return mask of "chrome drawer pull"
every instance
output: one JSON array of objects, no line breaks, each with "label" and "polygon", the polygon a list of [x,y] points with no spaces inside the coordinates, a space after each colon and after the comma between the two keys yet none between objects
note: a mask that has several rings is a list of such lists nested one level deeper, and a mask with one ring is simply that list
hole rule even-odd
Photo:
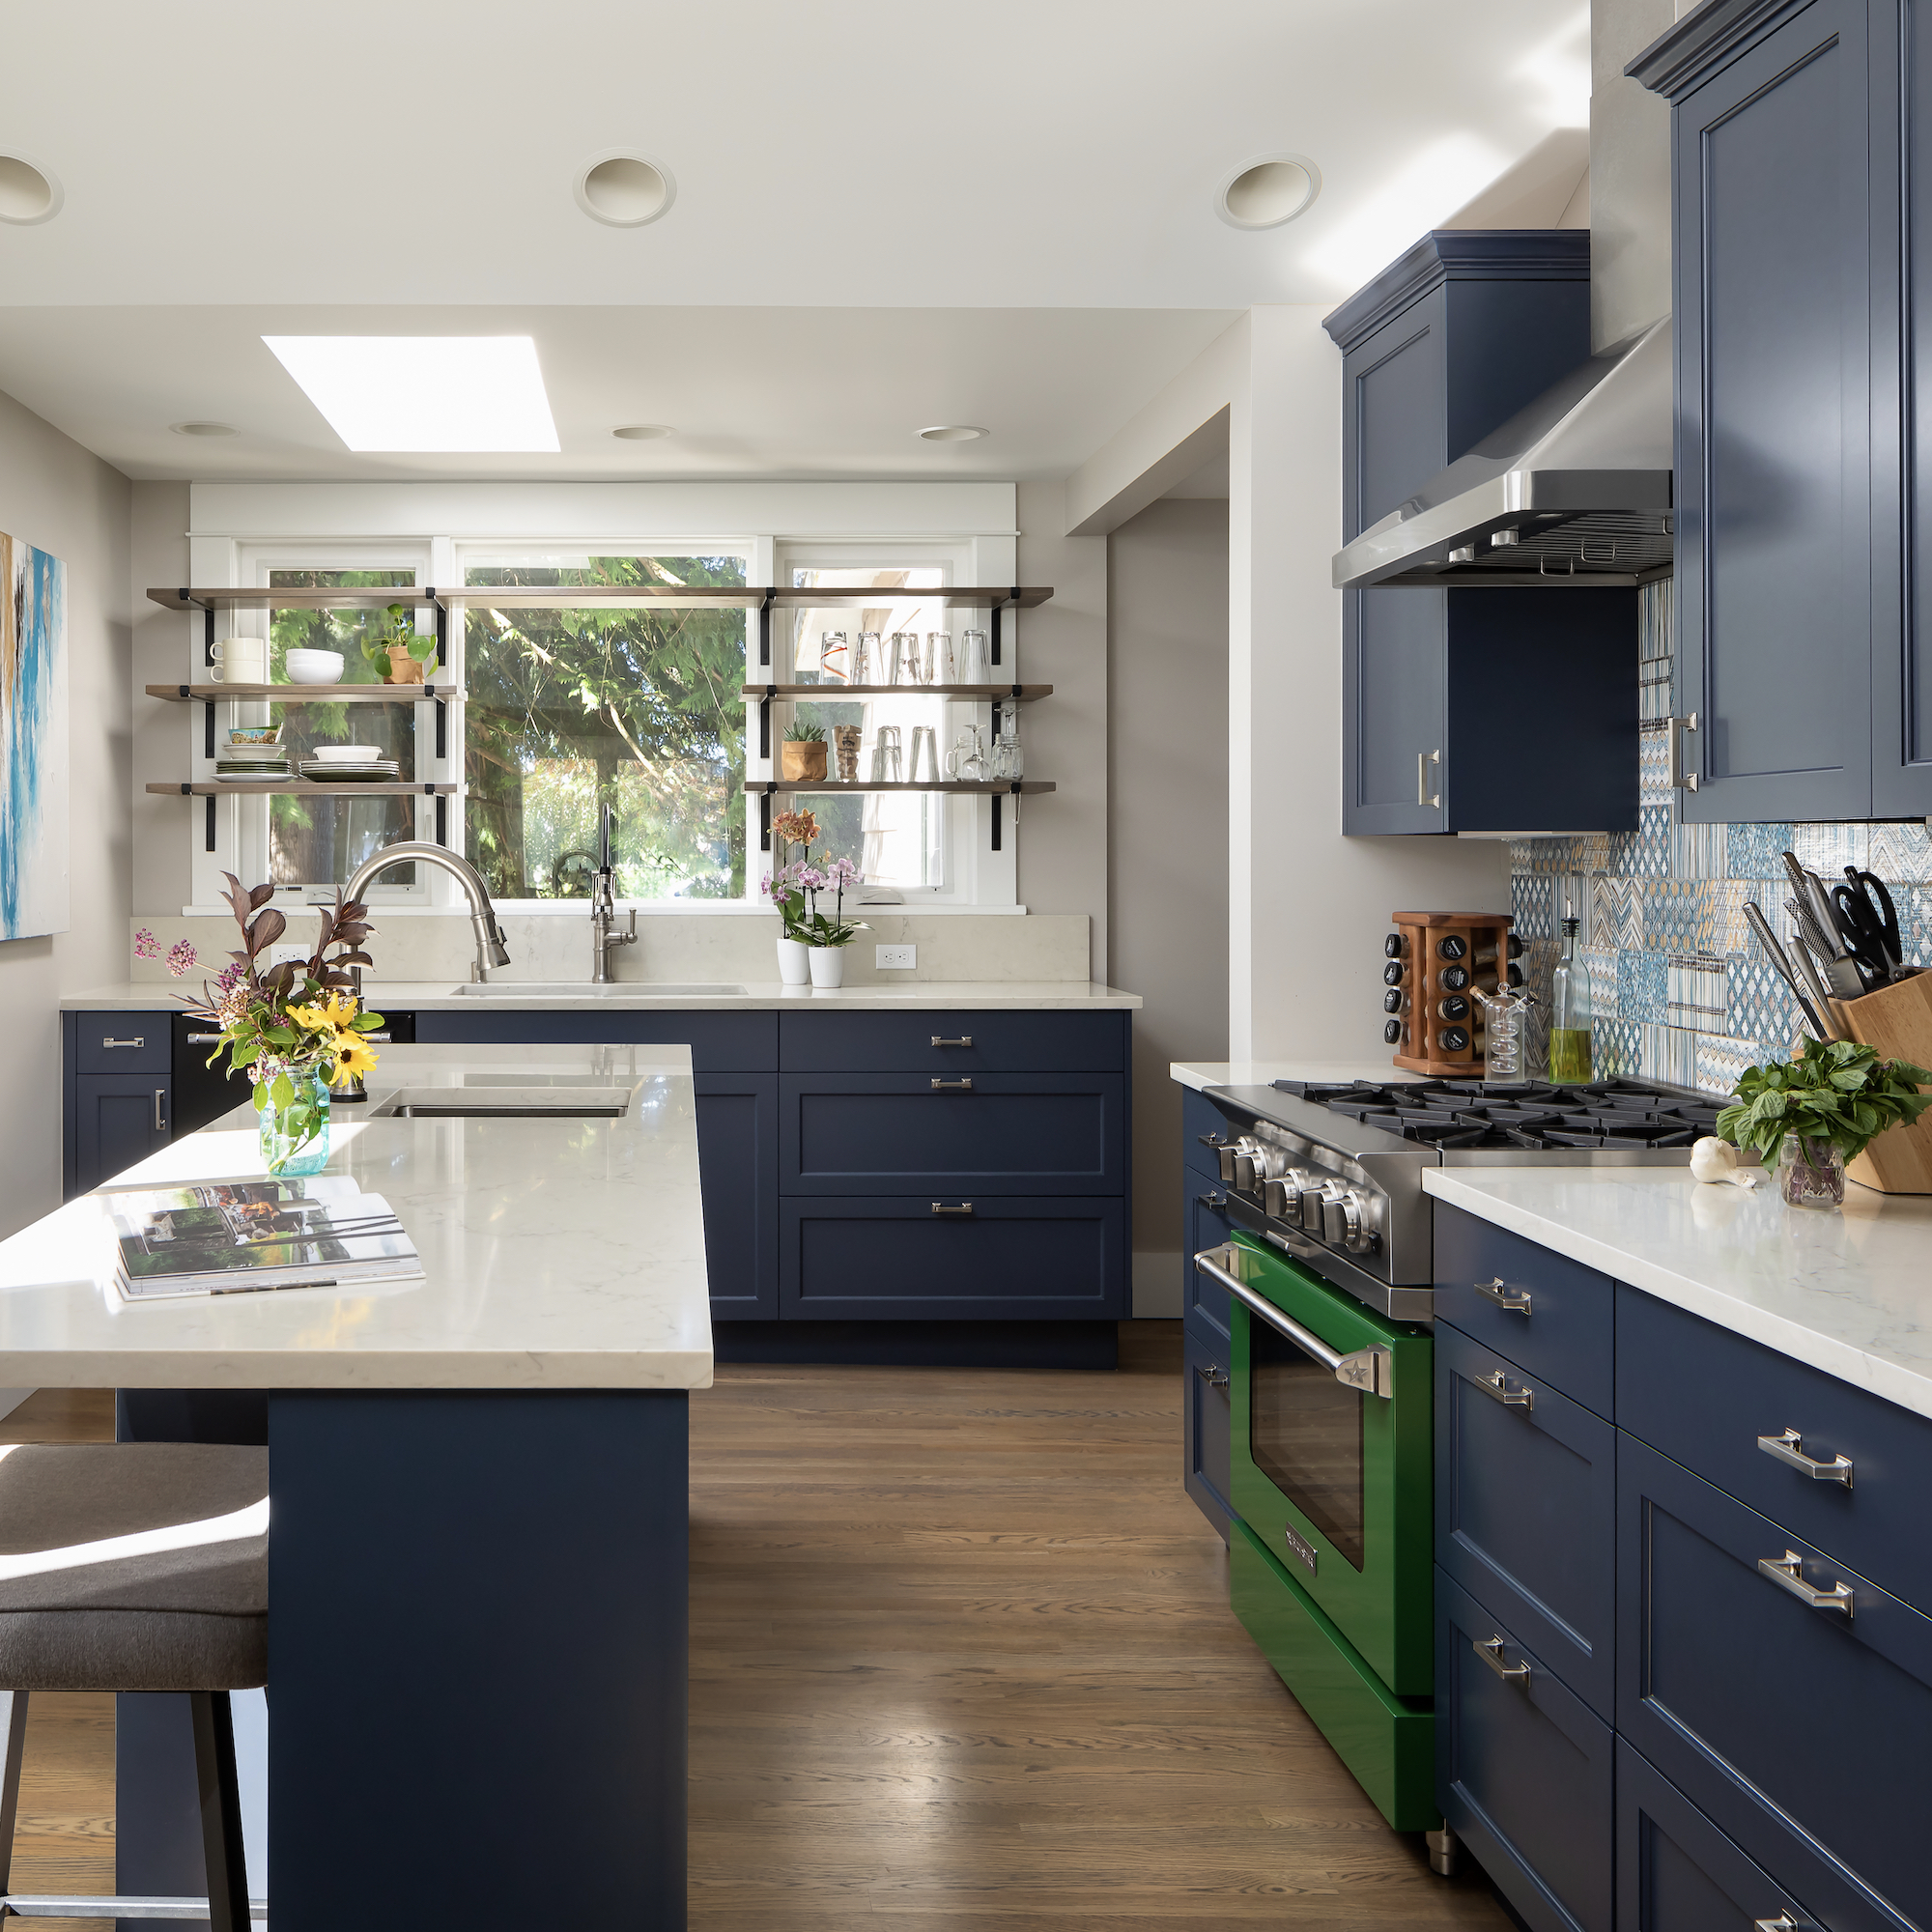
[{"label": "chrome drawer pull", "polygon": [[139,1049],[145,1045],[144,1037],[137,1036],[129,1038],[103,1037],[101,1044],[103,1049],[129,1048]]},{"label": "chrome drawer pull", "polygon": [[934,1077],[930,1081],[930,1089],[934,1092],[973,1092],[973,1082],[970,1077],[952,1081]]},{"label": "chrome drawer pull", "polygon": [[973,1036],[964,1036],[956,1037],[947,1037],[939,1036],[930,1036],[930,1045],[935,1048],[970,1048],[974,1045]]},{"label": "chrome drawer pull", "polygon": [[1506,1406],[1517,1406],[1529,1410],[1534,1408],[1534,1393],[1527,1385],[1511,1391],[1504,1371],[1498,1370],[1490,1376],[1474,1378],[1473,1385]]},{"label": "chrome drawer pull", "polygon": [[1198,1144],[1210,1150],[1217,1151],[1224,1147],[1231,1145],[1224,1137],[1217,1134],[1197,1135]]},{"label": "chrome drawer pull", "polygon": [[190,1032],[185,1037],[185,1043],[192,1045],[207,1045],[222,1043],[224,1037],[221,1033],[199,1032]]},{"label": "chrome drawer pull", "polygon": [[153,1125],[156,1133],[167,1132],[167,1122],[164,1115],[165,1089],[153,1090]]},{"label": "chrome drawer pull", "polygon": [[1804,1454],[1802,1431],[1788,1428],[1778,1435],[1759,1435],[1755,1440],[1761,1451],[1818,1481],[1833,1481],[1850,1490],[1854,1485],[1854,1462],[1840,1453],[1828,1463]]},{"label": "chrome drawer pull", "polygon": [[1196,1364],[1196,1373],[1205,1378],[1210,1388],[1225,1387],[1229,1385],[1229,1376],[1226,1372],[1211,1364]]},{"label": "chrome drawer pull", "polygon": [[1338,1352],[1265,1299],[1221,1264],[1222,1257],[1232,1259],[1231,1251],[1225,1248],[1198,1253],[1194,1258],[1195,1268],[1220,1283],[1254,1315],[1330,1372],[1343,1384],[1388,1401],[1393,1399],[1392,1351],[1379,1344],[1349,1353]]},{"label": "chrome drawer pull", "polygon": [[1528,1292],[1507,1287],[1500,1276],[1489,1282],[1477,1282],[1472,1284],[1474,1291],[1504,1310],[1529,1317],[1532,1311],[1532,1297]]},{"label": "chrome drawer pull", "polygon": [[951,1206],[935,1201],[930,1204],[930,1211],[936,1215],[960,1216],[972,1216],[974,1212],[974,1206],[970,1201]]},{"label": "chrome drawer pull", "polygon": [[1196,1196],[1197,1205],[1211,1209],[1217,1210],[1225,1208],[1228,1203],[1228,1196],[1218,1191]]},{"label": "chrome drawer pull", "polygon": [[1799,1598],[1810,1607],[1827,1610],[1840,1611],[1850,1620],[1854,1614],[1853,1593],[1850,1586],[1841,1580],[1829,1590],[1820,1589],[1804,1581],[1802,1573],[1803,1558],[1796,1552],[1787,1550],[1781,1559],[1759,1559],[1756,1566],[1759,1573]]},{"label": "chrome drawer pull", "polygon": [[1776,1918],[1758,1918],[1753,1921],[1753,1932],[1804,1932],[1800,1922],[1787,1913],[1781,1912]]},{"label": "chrome drawer pull", "polygon": [[1500,1634],[1486,1640],[1472,1640],[1472,1650],[1502,1680],[1527,1684],[1532,1669],[1526,1662],[1509,1666],[1503,1661],[1505,1640]]}]

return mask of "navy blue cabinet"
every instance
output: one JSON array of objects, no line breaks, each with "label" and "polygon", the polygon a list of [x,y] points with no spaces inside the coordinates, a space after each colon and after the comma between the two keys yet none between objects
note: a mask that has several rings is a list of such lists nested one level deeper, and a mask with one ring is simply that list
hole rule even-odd
[{"label": "navy blue cabinet", "polygon": [[706,1073],[694,1075],[703,1215],[712,1314],[715,1320],[773,1320],[779,1317],[778,1077],[775,1073]]},{"label": "navy blue cabinet", "polygon": [[784,1012],[779,1015],[780,1069],[785,1072],[833,1073],[853,1070],[906,1072],[949,1078],[997,1072],[1027,1074],[1126,1070],[1129,1014],[1125,1011],[1082,1012],[995,1009],[957,1011]]},{"label": "navy blue cabinet", "polygon": [[1230,1350],[1205,1340],[1191,1324],[1183,1327],[1183,1483],[1188,1494],[1227,1543],[1236,1515],[1232,1484],[1232,1402],[1230,1390]]},{"label": "navy blue cabinet", "polygon": [[[1503,830],[1520,826],[1531,808],[1538,827],[1566,830],[1628,829],[1636,823],[1636,610],[1634,590],[1567,591],[1560,608],[1509,591],[1377,588],[1345,593],[1344,831],[1354,835]],[[1581,230],[1431,233],[1325,321],[1344,356],[1344,540],[1370,526],[1589,355],[1589,237]],[[1536,650],[1541,675],[1519,690],[1492,675],[1496,657]],[[1552,708],[1581,728],[1549,732]],[[1561,652],[1544,650],[1560,631]]]},{"label": "navy blue cabinet", "polygon": [[71,1084],[71,1170],[66,1191],[70,1198],[103,1183],[168,1143],[171,1127],[171,1080],[166,1073],[77,1075]]},{"label": "navy blue cabinet", "polygon": [[1194,1266],[1193,1256],[1226,1242],[1236,1225],[1228,1212],[1229,1197],[1221,1187],[1190,1170],[1184,1173],[1183,1224],[1186,1237],[1180,1261],[1182,1271],[1182,1307],[1186,1326],[1207,1342],[1227,1348],[1231,1342],[1230,1298],[1229,1292]]}]

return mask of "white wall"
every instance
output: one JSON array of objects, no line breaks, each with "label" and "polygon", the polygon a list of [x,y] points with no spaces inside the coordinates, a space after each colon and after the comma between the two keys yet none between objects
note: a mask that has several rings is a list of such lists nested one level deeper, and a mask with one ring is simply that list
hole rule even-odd
[{"label": "white wall", "polygon": [[12,1233],[60,1205],[62,1113],[59,998],[63,992],[121,978],[130,895],[130,645],[127,613],[131,487],[127,478],[7,396],[0,395],[0,527],[61,558],[67,566],[70,731],[55,784],[67,786],[71,890],[68,932],[0,944],[0,1010],[7,1015],[9,1045],[0,1062],[0,1236]]},{"label": "white wall", "polygon": [[[132,792],[133,913],[175,914],[192,898],[191,867],[184,830],[195,807],[145,794],[145,783],[179,781],[186,772],[194,732],[202,718],[202,707],[155,700],[145,694],[147,683],[179,683],[196,674],[187,642],[187,620],[150,602],[148,588],[190,584],[188,552],[189,484],[172,481],[132,483],[129,607],[131,614]],[[127,977],[119,970],[102,977],[111,980]]]},{"label": "white wall", "polygon": [[1134,1019],[1133,1204],[1134,1314],[1180,1316],[1183,1191],[1175,1152],[1180,1128],[1180,1091],[1167,1076],[1171,1062],[1223,1059],[1228,1039],[1228,873],[1220,859],[1226,834],[1228,505],[1225,499],[1158,500],[1111,532],[1108,542],[1108,980],[1140,994],[1146,1003]]}]

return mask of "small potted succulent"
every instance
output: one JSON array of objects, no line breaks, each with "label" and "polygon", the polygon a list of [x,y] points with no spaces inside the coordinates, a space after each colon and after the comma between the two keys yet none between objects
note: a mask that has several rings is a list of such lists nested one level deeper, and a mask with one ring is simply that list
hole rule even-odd
[{"label": "small potted succulent", "polygon": [[408,606],[399,602],[386,606],[379,625],[374,623],[360,644],[365,658],[381,674],[384,684],[420,684],[436,667],[437,645],[436,638],[417,634]]},{"label": "small potted succulent", "polygon": [[1795,1207],[1835,1209],[1844,1202],[1845,1167],[1887,1128],[1915,1122],[1932,1103],[1932,1094],[1918,1091],[1932,1084],[1932,1072],[1902,1061],[1884,1061],[1873,1047],[1846,1040],[1826,1043],[1807,1037],[1799,1059],[1749,1066],[1740,1078],[1735,1101],[1719,1114],[1717,1135],[1738,1147],[1755,1149],[1768,1166],[1776,1165],[1783,1200]]},{"label": "small potted succulent", "polygon": [[787,727],[781,750],[781,775],[785,781],[822,781],[827,776],[827,747],[824,727],[813,724],[802,724],[795,722]]}]

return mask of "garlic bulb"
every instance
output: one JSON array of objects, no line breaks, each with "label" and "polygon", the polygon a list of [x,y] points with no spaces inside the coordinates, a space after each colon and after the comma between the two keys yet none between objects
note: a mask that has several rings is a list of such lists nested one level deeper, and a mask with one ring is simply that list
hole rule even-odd
[{"label": "garlic bulb", "polygon": [[1692,1178],[1700,1182],[1719,1182],[1730,1180],[1738,1166],[1738,1151],[1730,1143],[1715,1137],[1703,1137],[1694,1143],[1690,1152],[1690,1165]]}]

